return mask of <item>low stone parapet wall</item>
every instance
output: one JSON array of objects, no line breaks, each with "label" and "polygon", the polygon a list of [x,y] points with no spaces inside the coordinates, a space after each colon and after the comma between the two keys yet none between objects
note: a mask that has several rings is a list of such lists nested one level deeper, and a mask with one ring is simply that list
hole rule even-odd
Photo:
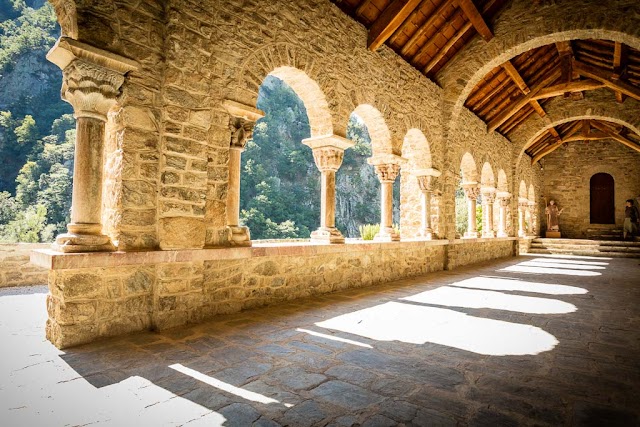
[{"label": "low stone parapet wall", "polygon": [[[447,262],[447,252],[455,245],[456,266],[513,254],[514,240],[499,239],[495,242],[486,241],[466,242],[452,245],[446,240],[393,242],[389,243],[361,242],[338,245],[319,245],[307,243],[264,243],[245,248],[75,254],[61,254],[46,249],[32,253],[32,261],[51,270],[49,281],[47,336],[56,346],[62,348],[89,342],[101,337],[117,335],[134,331],[164,329],[205,320],[214,316],[293,299],[308,297],[350,288],[364,287],[443,270]],[[462,249],[467,245],[477,245],[467,253]],[[490,258],[482,254],[486,250],[493,252]]]},{"label": "low stone parapet wall", "polygon": [[517,255],[516,248],[516,238],[480,238],[478,239],[461,239],[453,241],[448,247],[447,265],[447,269],[452,270],[464,266],[486,261],[513,256]]},{"label": "low stone parapet wall", "polygon": [[50,244],[11,243],[0,244],[0,288],[16,286],[39,285],[47,284],[48,269],[36,266],[30,263],[30,252],[36,249],[43,249],[48,248]]}]

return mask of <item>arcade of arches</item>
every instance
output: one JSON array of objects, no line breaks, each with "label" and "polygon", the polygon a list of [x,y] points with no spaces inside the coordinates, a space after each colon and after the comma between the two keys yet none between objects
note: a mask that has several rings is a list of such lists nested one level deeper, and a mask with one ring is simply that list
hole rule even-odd
[{"label": "arcade of arches", "polygon": [[[63,70],[62,97],[74,107],[78,127],[71,225],[50,250],[36,251],[31,260],[50,269],[47,336],[58,348],[134,331],[167,328],[280,301],[373,284],[518,254],[519,240],[545,229],[545,196],[565,209],[560,224],[567,237],[581,237],[590,224],[590,178],[599,173],[612,177],[613,224],[622,225],[625,199],[640,195],[640,11],[636,0],[591,2],[584,13],[584,2],[532,0],[418,1],[323,0],[283,1],[98,0],[94,1],[52,0],[62,28],[62,35],[47,57]],[[256,109],[258,88],[268,74],[282,79],[300,96],[308,114],[312,137],[302,142],[312,150],[321,176],[321,220],[309,244],[251,243],[250,231],[239,222],[240,161],[244,146],[262,112]],[[348,119],[353,111],[364,121],[371,137],[373,154],[369,161],[379,177],[381,189],[381,230],[373,243],[347,242],[335,226],[335,177],[351,141],[345,138]],[[461,181],[470,214],[480,195],[483,215],[481,232],[471,216],[464,236],[456,236],[455,191]],[[392,228],[392,184],[401,179],[400,236]]]}]

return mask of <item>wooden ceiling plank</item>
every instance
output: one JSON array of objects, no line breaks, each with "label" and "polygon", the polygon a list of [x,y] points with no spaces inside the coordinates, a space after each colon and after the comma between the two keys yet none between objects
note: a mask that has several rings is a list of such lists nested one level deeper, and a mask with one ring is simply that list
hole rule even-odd
[{"label": "wooden ceiling plank", "polygon": [[[440,5],[422,25],[418,29],[411,37],[403,47],[400,51],[401,55],[406,55],[415,44],[421,39],[436,20],[443,13],[445,9],[453,4],[453,0],[444,0]],[[430,40],[425,44],[425,45],[429,44]],[[415,59],[416,55],[412,58]]]},{"label": "wooden ceiling plank", "polygon": [[464,26],[460,28],[438,52],[424,68],[422,73],[427,74],[442,60],[457,41],[464,36],[464,34],[472,28],[472,22],[467,22]]},{"label": "wooden ceiling plank", "polygon": [[409,17],[405,20],[393,34],[389,39],[392,43],[402,32],[404,32],[411,23],[421,12],[425,5],[431,2],[431,0],[422,0],[415,10],[411,13]]},{"label": "wooden ceiling plank", "polygon": [[372,0],[364,0],[357,8],[355,12],[357,16],[362,16],[362,12],[368,7]]},{"label": "wooden ceiling plank", "polygon": [[395,31],[419,5],[421,0],[394,0],[381,14],[372,25],[369,31],[368,38],[368,49],[375,52]]},{"label": "wooden ceiling plank", "polygon": [[514,66],[510,60],[501,65],[506,72],[512,80],[525,95],[529,93],[530,89],[525,82],[520,74]]},{"label": "wooden ceiling plank", "polygon": [[551,153],[559,148],[563,145],[563,141],[560,142],[550,146],[532,158],[532,165],[539,161],[540,160],[547,155]]},{"label": "wooden ceiling plank", "polygon": [[472,0],[458,0],[458,4],[474,27],[478,33],[482,36],[484,40],[488,42],[493,38],[493,34],[480,12],[475,5]]},{"label": "wooden ceiling plank", "polygon": [[640,89],[622,80],[617,80],[612,76],[610,71],[589,65],[579,61],[574,61],[574,69],[583,76],[599,81],[612,90],[620,92],[635,99],[640,100]]},{"label": "wooden ceiling plank", "polygon": [[605,87],[606,85],[600,81],[588,79],[588,80],[575,81],[568,83],[562,83],[542,89],[539,93],[534,96],[533,99],[538,100],[549,98],[561,95],[567,92],[593,90]]},{"label": "wooden ceiling plank", "polygon": [[488,124],[488,132],[491,132],[495,130],[518,111],[534,99],[535,95],[544,88],[559,78],[560,74],[560,70],[555,70],[534,87],[529,94],[520,96],[509,108],[504,111]]}]

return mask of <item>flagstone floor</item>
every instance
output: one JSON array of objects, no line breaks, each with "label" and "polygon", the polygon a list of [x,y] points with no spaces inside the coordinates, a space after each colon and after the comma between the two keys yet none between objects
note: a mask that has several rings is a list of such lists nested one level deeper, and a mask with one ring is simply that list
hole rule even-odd
[{"label": "flagstone floor", "polygon": [[640,426],[640,267],[638,260],[559,256],[523,256],[452,271],[221,317],[209,323],[156,333],[140,333],[59,352],[44,339],[46,286],[0,290],[0,426],[52,426],[83,425],[146,426],[182,425],[195,426],[390,426],[401,425],[448,426],[514,426],[519,425]]}]

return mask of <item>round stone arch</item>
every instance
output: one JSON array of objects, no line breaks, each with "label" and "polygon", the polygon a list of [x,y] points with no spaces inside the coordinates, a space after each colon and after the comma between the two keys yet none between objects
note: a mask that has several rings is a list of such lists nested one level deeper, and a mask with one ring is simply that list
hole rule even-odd
[{"label": "round stone arch", "polygon": [[603,2],[589,2],[588,14],[584,10],[584,4],[580,2],[554,2],[533,8],[530,0],[514,0],[500,15],[493,27],[494,36],[488,43],[479,37],[472,40],[445,68],[440,74],[438,79],[445,90],[445,96],[450,112],[451,127],[455,126],[467,98],[477,83],[494,68],[522,53],[542,46],[557,42],[578,39],[602,39],[620,42],[636,49],[640,49],[640,4],[626,0],[614,0]]},{"label": "round stone arch", "polygon": [[94,0],[90,1],[80,0],[49,0],[53,7],[56,14],[57,20],[61,27],[61,37],[65,37],[83,42],[100,49],[126,56],[125,52],[125,46],[122,41],[121,24],[118,14],[118,8],[113,0]]},{"label": "round stone arch", "polygon": [[498,170],[498,176],[496,188],[498,192],[507,193],[509,193],[509,183],[508,178],[504,170],[502,168]]},{"label": "round stone arch", "polygon": [[496,182],[494,173],[493,168],[487,160],[483,165],[481,171],[481,177],[480,181],[482,189],[496,188]]},{"label": "round stone arch", "polygon": [[462,156],[459,163],[462,176],[462,183],[478,183],[479,179],[479,175],[477,169],[476,162],[473,156],[470,152],[465,152]]},{"label": "round stone arch", "polygon": [[59,24],[61,28],[61,36],[76,39],[78,38],[77,13],[77,9],[75,0],[49,0],[53,7]]},{"label": "round stone arch", "polygon": [[395,154],[394,151],[392,142],[391,133],[381,112],[375,107],[369,104],[361,104],[354,109],[352,114],[355,114],[362,119],[366,126],[371,140],[372,156],[383,154]]},{"label": "round stone arch", "polygon": [[538,115],[532,115],[521,124],[510,136],[516,148],[516,152],[521,156],[536,138],[553,126],[582,118],[600,119],[625,125],[635,132],[640,134],[640,117],[637,113],[640,109],[640,101],[628,97],[624,103],[615,102],[611,91],[607,89],[600,89],[595,91],[586,91],[584,99],[575,101],[561,97],[556,97],[545,104],[545,109],[547,116],[543,118]]},{"label": "round stone arch", "polygon": [[521,179],[519,184],[518,197],[521,199],[527,199],[528,201],[528,189],[526,183],[524,179]]},{"label": "round stone arch", "polygon": [[275,43],[263,47],[253,52],[243,63],[240,67],[236,82],[231,84],[231,98],[247,105],[256,106],[258,97],[259,89],[265,78],[269,75],[279,78],[289,85],[303,102],[309,119],[311,137],[315,137],[334,134],[336,115],[330,108],[325,93],[334,91],[329,85],[331,79],[320,75],[322,67],[317,64],[311,55],[296,47],[286,43]]},{"label": "round stone arch", "polygon": [[408,160],[406,167],[410,170],[427,169],[432,167],[432,160],[430,148],[427,138],[421,130],[416,128],[412,128],[407,131],[403,141],[402,152],[402,156]]}]

